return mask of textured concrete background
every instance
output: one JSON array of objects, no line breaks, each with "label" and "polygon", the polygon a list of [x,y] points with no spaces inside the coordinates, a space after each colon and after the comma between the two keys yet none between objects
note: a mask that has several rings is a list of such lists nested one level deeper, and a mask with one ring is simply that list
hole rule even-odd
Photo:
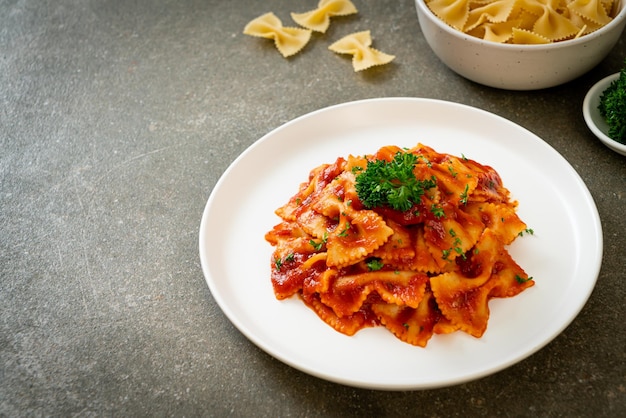
[{"label": "textured concrete background", "polygon": [[[253,416],[573,416],[615,416],[626,412],[626,275],[624,259],[626,244],[626,159],[601,145],[585,127],[580,110],[585,91],[598,79],[618,71],[626,56],[624,37],[605,61],[580,79],[563,86],[536,92],[501,91],[477,85],[450,72],[430,51],[420,31],[412,0],[354,0],[361,13],[342,20],[293,59],[283,59],[270,43],[241,34],[250,19],[271,10],[288,22],[288,12],[310,10],[317,2],[308,0],[82,0],[0,0],[0,416]],[[345,101],[387,96],[429,97],[463,103],[499,114],[533,131],[559,151],[582,176],[597,203],[604,230],[605,250],[602,270],[594,293],[580,315],[559,337],[535,355],[495,375],[456,387],[422,392],[379,392],[341,386],[311,377],[282,364],[254,346],[230,324],[212,298],[200,269],[197,243],[200,218],[210,191],[229,164],[247,147],[269,131],[304,113]],[[377,48],[398,56],[392,65],[361,74],[353,74],[349,60],[326,51],[326,44],[342,34],[366,28],[372,30]]]}]

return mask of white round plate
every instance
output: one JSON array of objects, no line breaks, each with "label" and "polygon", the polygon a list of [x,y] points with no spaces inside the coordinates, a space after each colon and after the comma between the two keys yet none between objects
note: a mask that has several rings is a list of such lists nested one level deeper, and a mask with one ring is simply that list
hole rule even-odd
[{"label": "white round plate", "polygon": [[586,123],[595,136],[609,148],[618,153],[626,156],[626,145],[614,140],[608,136],[609,127],[605,120],[601,115],[598,109],[600,102],[600,98],[604,92],[610,85],[615,80],[619,79],[620,73],[616,73],[606,77],[596,83],[587,93],[583,101],[583,116]]},{"label": "white round plate", "polygon": [[[200,225],[199,246],[202,269],[212,295],[230,321],[258,347],[290,366],[323,379],[351,386],[385,390],[413,390],[448,386],[484,377],[521,361],[547,344],[566,328],[581,310],[591,293],[600,270],[603,247],[602,231],[598,213],[590,193],[577,173],[555,150],[529,131],[499,116],[464,105],[430,99],[408,98],[384,98],[345,103],[313,112],[286,123],[263,137],[242,153],[223,174],[209,197]],[[385,144],[411,147],[420,142],[438,151],[466,157],[491,166],[499,172],[505,185],[519,203],[518,214],[535,233],[517,239],[508,249],[514,259],[537,283],[514,298],[492,299],[489,306],[491,313],[487,331],[479,340],[459,331],[449,335],[434,335],[424,349],[400,341],[383,327],[365,329],[350,337],[337,332],[322,321],[296,297],[282,301],[275,300],[270,279],[271,247],[264,239],[264,234],[280,221],[273,211],[288,201],[313,168],[321,164],[334,162],[337,157],[372,153]]]}]

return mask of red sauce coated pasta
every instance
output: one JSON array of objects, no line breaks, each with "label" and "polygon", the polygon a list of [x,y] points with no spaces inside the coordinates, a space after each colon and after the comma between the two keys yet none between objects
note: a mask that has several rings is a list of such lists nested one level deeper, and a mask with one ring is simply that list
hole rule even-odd
[{"label": "red sauce coated pasta", "polygon": [[[512,201],[499,175],[493,168],[465,158],[439,153],[420,143],[413,149],[403,150],[395,146],[382,147],[374,154],[362,157],[339,157],[334,163],[322,165],[311,170],[309,177],[287,203],[275,211],[282,220],[264,237],[274,248],[271,261],[271,280],[276,298],[283,299],[297,295],[325,322],[339,332],[351,335],[366,327],[383,326],[403,342],[424,347],[434,334],[461,331],[478,338],[487,330],[490,298],[511,297],[534,285],[534,281],[511,257],[505,247],[529,229],[516,213],[517,202]],[[413,156],[410,177],[416,180],[427,179],[428,185],[404,212],[387,203],[370,207],[369,201],[361,199],[357,189],[360,174],[374,162],[390,163],[405,153]],[[389,183],[400,190],[403,186],[401,178],[390,178]]]}]

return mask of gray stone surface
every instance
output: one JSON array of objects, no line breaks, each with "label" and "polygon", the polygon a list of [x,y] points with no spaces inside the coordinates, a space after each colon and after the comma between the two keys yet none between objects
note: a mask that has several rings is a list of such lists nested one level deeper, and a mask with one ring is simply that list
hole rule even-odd
[{"label": "gray stone surface", "polygon": [[[254,17],[272,10],[287,23],[291,12],[314,8],[316,1],[135,0],[0,0],[0,416],[433,416],[616,416],[626,412],[626,271],[624,263],[625,234],[626,159],[601,145],[585,127],[580,108],[585,93],[596,80],[619,70],[626,56],[624,36],[606,60],[574,83],[536,92],[501,91],[477,85],[450,72],[430,51],[420,31],[412,0],[354,0],[361,13],[335,24],[297,56],[284,60],[270,43],[242,35],[242,28]],[[392,96],[428,97],[463,103],[493,112],[530,129],[559,151],[581,175],[596,201],[604,229],[604,260],[597,286],[580,315],[558,338],[534,355],[504,371],[477,381],[444,389],[416,392],[381,392],[346,387],[314,378],[282,364],[253,345],[230,324],[210,295],[200,268],[197,239],[201,213],[215,183],[233,160],[265,133],[300,115],[330,105],[357,99]],[[344,33],[370,28],[377,48],[398,56],[393,65],[360,74],[353,73],[348,59],[328,52],[327,45]]]}]

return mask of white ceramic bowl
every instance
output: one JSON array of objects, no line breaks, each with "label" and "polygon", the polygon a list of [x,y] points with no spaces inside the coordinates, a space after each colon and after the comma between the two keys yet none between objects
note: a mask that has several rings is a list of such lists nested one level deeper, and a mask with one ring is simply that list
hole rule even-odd
[{"label": "white ceramic bowl", "polygon": [[450,68],[461,76],[481,84],[493,87],[511,90],[533,90],[551,87],[570,81],[582,75],[594,67],[607,56],[618,40],[626,24],[626,0],[621,0],[619,10],[611,22],[599,30],[576,39],[541,45],[525,45],[503,44],[483,40],[466,34],[447,25],[430,10],[423,0],[416,0],[416,8],[421,29],[427,42],[437,56]]},{"label": "white ceramic bowl", "polygon": [[608,135],[608,126],[605,120],[601,115],[598,109],[600,98],[604,91],[610,86],[611,82],[619,78],[620,74],[618,73],[606,77],[595,84],[586,95],[583,102],[583,117],[590,130],[609,148],[618,153],[626,156],[626,145],[611,139]]}]

